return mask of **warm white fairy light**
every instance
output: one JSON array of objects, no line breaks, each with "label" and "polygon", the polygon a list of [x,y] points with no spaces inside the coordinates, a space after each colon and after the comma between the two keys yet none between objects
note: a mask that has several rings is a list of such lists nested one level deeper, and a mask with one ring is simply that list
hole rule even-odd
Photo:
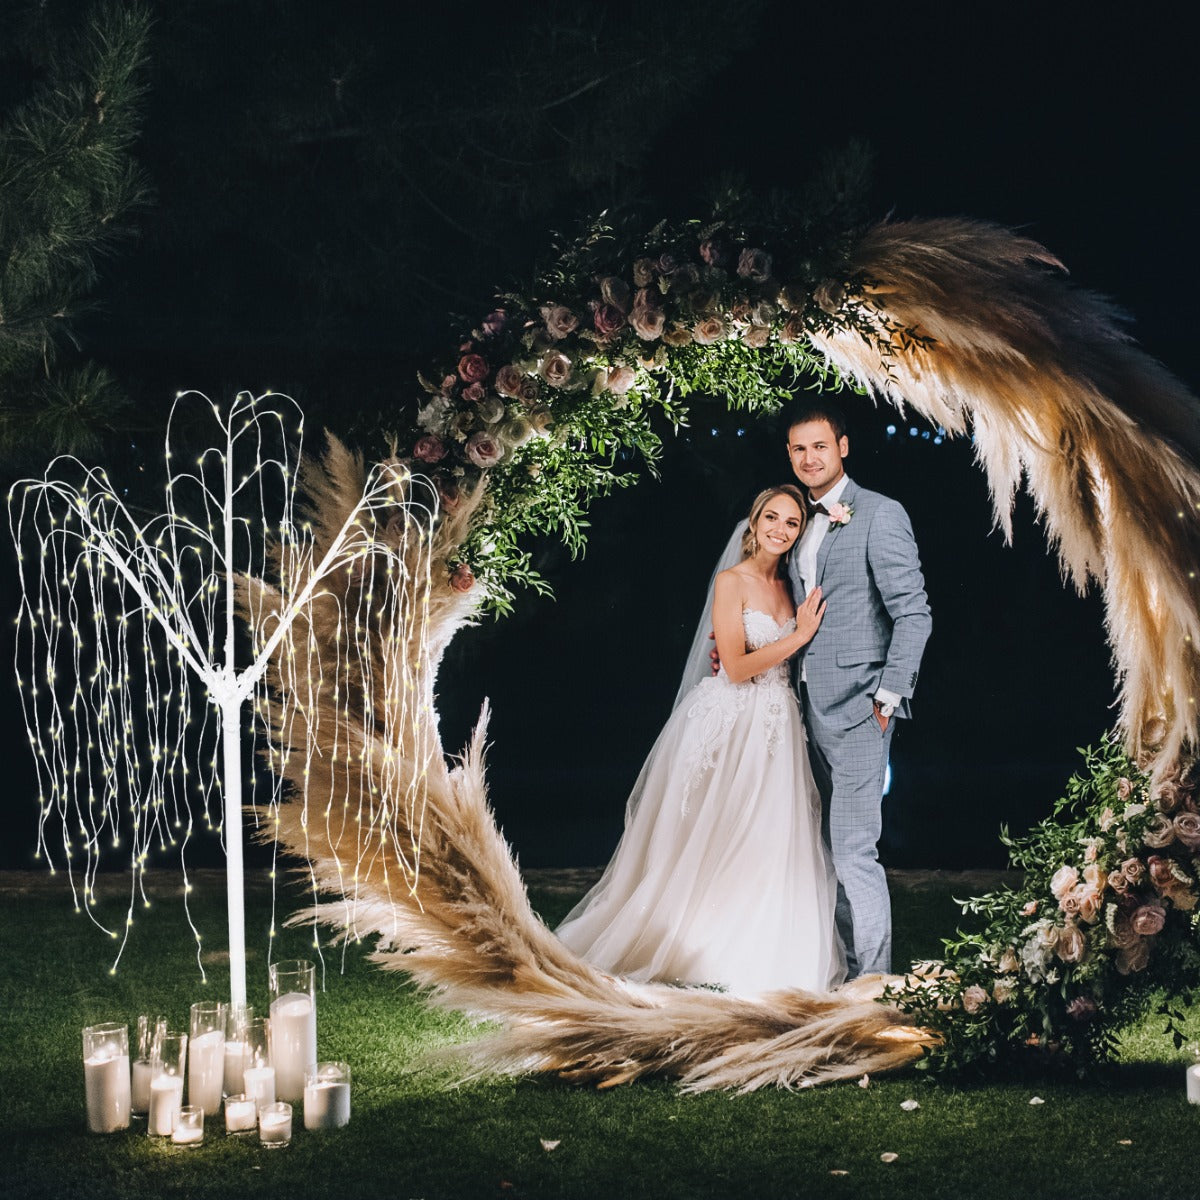
[{"label": "warm white fairy light", "polygon": [[[239,395],[226,414],[198,392],[178,395],[166,430],[166,512],[139,526],[103,473],[68,457],[54,460],[44,479],[24,481],[10,492],[10,524],[17,546],[22,598],[17,620],[16,663],[23,709],[39,780],[39,855],[64,860],[77,907],[95,921],[95,877],[102,849],[125,849],[131,865],[131,895],[121,930],[104,930],[124,948],[137,900],[149,907],[143,879],[151,853],[179,847],[188,898],[186,846],[200,821],[219,832],[226,852],[232,1001],[246,1002],[242,834],[242,710],[251,703],[255,726],[279,738],[269,756],[280,769],[290,754],[305,755],[303,819],[323,822],[323,836],[345,860],[345,897],[352,910],[357,875],[375,855],[393,856],[411,888],[418,869],[417,849],[389,836],[396,812],[403,811],[410,829],[419,829],[423,795],[421,772],[351,742],[364,717],[384,747],[402,744],[400,730],[415,719],[408,697],[422,693],[410,664],[426,662],[427,613],[415,611],[416,597],[428,594],[428,555],[408,553],[437,516],[433,489],[399,466],[373,470],[360,501],[318,544],[311,522],[298,517],[296,490],[303,431],[298,408],[287,397]],[[182,469],[171,443],[178,407],[197,400],[208,406],[224,437]],[[351,754],[369,762],[357,795],[348,792],[349,775],[330,770],[320,796],[310,793],[308,767],[324,752],[347,773]],[[276,770],[265,787],[251,771],[252,820],[277,825],[281,782]],[[318,616],[338,630],[337,677],[325,678],[316,646]],[[327,707],[335,728],[318,728],[322,690],[347,700]],[[388,703],[380,714],[370,707],[380,670]],[[250,644],[239,638],[240,617],[249,618]],[[366,699],[363,713],[352,712],[351,691]],[[277,694],[267,684],[272,660],[279,674]],[[389,615],[380,645],[377,609]],[[420,562],[424,579],[410,578],[410,562]],[[51,847],[52,816],[61,846]],[[199,960],[201,936],[192,923]]]}]

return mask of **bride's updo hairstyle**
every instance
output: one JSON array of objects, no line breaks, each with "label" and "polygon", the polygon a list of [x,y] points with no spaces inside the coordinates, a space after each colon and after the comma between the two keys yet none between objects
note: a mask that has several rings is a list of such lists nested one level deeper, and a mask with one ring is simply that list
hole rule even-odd
[{"label": "bride's updo hairstyle", "polygon": [[[807,523],[807,502],[799,486],[787,483],[761,491],[753,502],[749,513],[747,528],[742,537],[742,559],[752,557],[756,547],[755,531],[760,518],[768,502],[775,496],[785,495],[795,501],[801,514],[801,536]],[[781,569],[790,554],[790,551],[781,560]],[[792,548],[798,544],[799,538]]]}]

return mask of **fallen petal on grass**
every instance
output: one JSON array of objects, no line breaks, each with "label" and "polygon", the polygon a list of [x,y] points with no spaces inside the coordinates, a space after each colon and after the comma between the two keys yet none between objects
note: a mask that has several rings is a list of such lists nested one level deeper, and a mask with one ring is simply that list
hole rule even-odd
[{"label": "fallen petal on grass", "polygon": [[914,1099],[907,1099],[900,1104],[901,1110],[910,1112],[917,1110],[921,1107],[919,1102]]},{"label": "fallen petal on grass", "polygon": [[889,1163],[897,1161],[899,1156],[896,1152],[885,1152],[880,1154],[880,1160],[885,1163]]},{"label": "fallen petal on grass", "polygon": [[561,1139],[550,1140],[542,1138],[539,1139],[542,1149],[548,1153],[554,1151],[561,1143]]},{"label": "fallen petal on grass", "polygon": [[1029,1101],[1029,1105],[1034,1106],[1042,1105],[1046,1102],[1042,1098],[1038,1096],[1033,1096]]},{"label": "fallen petal on grass", "polygon": [[866,1089],[870,1084],[870,1078],[869,1074],[865,1074],[858,1080],[858,1087]]}]

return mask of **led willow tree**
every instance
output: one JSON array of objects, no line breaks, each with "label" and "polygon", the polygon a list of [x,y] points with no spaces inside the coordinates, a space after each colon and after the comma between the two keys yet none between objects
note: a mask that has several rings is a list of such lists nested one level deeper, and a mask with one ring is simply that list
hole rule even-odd
[{"label": "led willow tree", "polygon": [[[371,471],[360,498],[336,511],[336,528],[324,527],[319,552],[305,514],[296,505],[304,424],[294,403],[284,397],[239,395],[225,414],[208,399],[191,392],[176,400],[166,434],[165,512],[139,525],[106,474],[67,457],[55,460],[44,479],[24,481],[10,492],[10,526],[17,545],[22,600],[17,620],[16,667],[39,780],[39,855],[65,861],[76,903],[96,921],[94,879],[103,846],[126,847],[133,873],[124,934],[105,929],[124,948],[151,854],[178,845],[186,883],[186,848],[198,816],[221,836],[226,854],[231,998],[246,1001],[242,799],[249,798],[255,824],[269,834],[275,823],[285,773],[299,779],[306,811],[325,821],[322,841],[341,847],[348,896],[360,867],[387,846],[405,886],[414,886],[419,865],[415,845],[388,838],[401,807],[404,828],[420,829],[422,796],[415,786],[397,786],[387,761],[347,778],[335,765],[354,754],[349,729],[366,724],[400,740],[427,740],[406,672],[420,666],[428,623],[407,577],[436,516],[436,497],[400,464],[384,464]],[[223,438],[181,466],[173,432],[182,402],[206,404]],[[248,705],[258,727],[274,731],[270,780],[243,779],[243,729]],[[316,753],[324,754],[329,795],[309,795],[307,762]],[[320,729],[308,716],[317,693],[328,697]],[[303,487],[309,496],[321,496],[320,473],[310,468]],[[352,694],[345,678],[372,679],[379,670],[388,676]],[[391,640],[404,653],[380,658],[379,643]],[[278,700],[265,682],[268,663],[276,673]],[[328,461],[352,457],[333,444]],[[57,814],[61,846],[51,845]],[[390,697],[376,711],[372,694]]]}]

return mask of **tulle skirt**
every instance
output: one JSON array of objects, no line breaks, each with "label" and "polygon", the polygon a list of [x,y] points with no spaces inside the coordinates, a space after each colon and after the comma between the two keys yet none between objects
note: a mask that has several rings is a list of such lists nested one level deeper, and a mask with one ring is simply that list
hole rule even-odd
[{"label": "tulle skirt", "polygon": [[630,797],[624,834],[601,880],[568,916],[557,932],[564,943],[599,968],[636,980],[718,985],[734,993],[749,995],[783,987],[825,990],[845,979],[844,953],[834,925],[836,882],[821,835],[820,803],[807,755],[805,730],[793,692],[776,684],[732,683],[722,676],[702,681],[674,712],[652,750]]}]

